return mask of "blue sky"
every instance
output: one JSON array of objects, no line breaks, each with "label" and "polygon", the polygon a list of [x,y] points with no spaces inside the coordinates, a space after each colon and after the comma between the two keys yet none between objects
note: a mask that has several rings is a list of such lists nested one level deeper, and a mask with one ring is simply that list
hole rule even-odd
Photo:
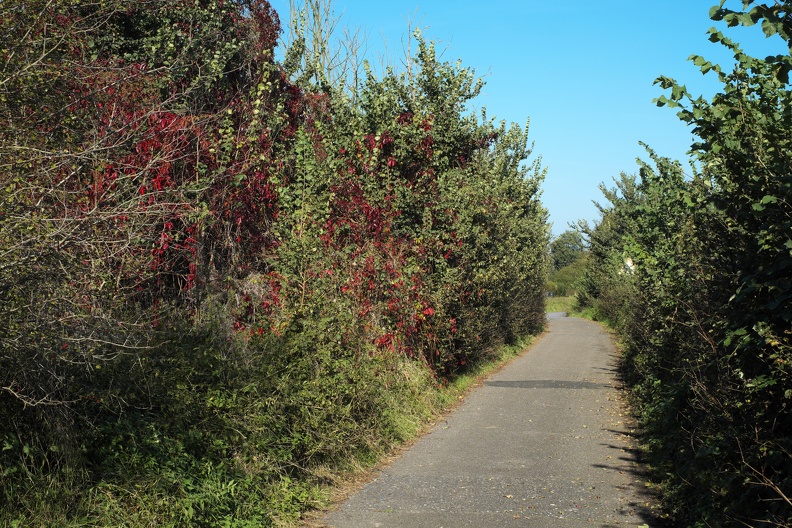
[{"label": "blue sky", "polygon": [[[691,93],[710,97],[719,88],[713,75],[704,76],[686,58],[695,53],[725,65],[730,58],[721,46],[708,42],[707,30],[714,25],[756,56],[786,52],[781,39],[765,39],[760,28],[727,28],[711,21],[707,13],[717,0],[673,0],[652,3],[642,0],[565,0],[478,1],[462,0],[334,0],[334,9],[342,27],[359,28],[367,35],[368,53],[373,64],[386,52],[393,61],[399,60],[408,22],[421,27],[426,38],[436,41],[444,59],[472,67],[487,83],[481,96],[473,102],[474,109],[486,107],[489,116],[523,125],[529,118],[534,151],[548,170],[541,199],[549,211],[555,236],[579,219],[594,221],[599,217],[592,202],[601,200],[600,183],[610,184],[622,172],[637,172],[636,158],[648,159],[639,142],[645,142],[659,154],[684,161],[693,137],[671,109],[656,107],[651,100],[665,93],[652,82],[662,74],[686,84]],[[290,0],[274,0],[270,1],[287,26]],[[740,8],[739,0],[728,0],[727,7]]]}]

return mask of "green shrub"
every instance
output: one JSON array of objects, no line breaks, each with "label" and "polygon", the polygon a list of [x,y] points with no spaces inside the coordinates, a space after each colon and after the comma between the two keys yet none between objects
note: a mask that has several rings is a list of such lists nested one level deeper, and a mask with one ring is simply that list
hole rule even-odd
[{"label": "green shrub", "polygon": [[[790,271],[791,185],[789,181],[792,95],[787,78],[792,60],[786,55],[761,60],[749,56],[714,28],[710,38],[733,52],[737,66],[730,74],[700,57],[691,57],[702,72],[717,75],[724,89],[710,101],[691,97],[684,87],[665,77],[657,81],[672,93],[657,102],[681,108],[679,115],[699,137],[692,150],[703,171],[686,177],[680,165],[650,153],[655,166],[643,165],[638,178],[622,178],[616,190],[605,193],[611,205],[603,210],[603,220],[590,231],[592,255],[584,283],[582,303],[594,307],[620,330],[625,345],[624,368],[645,429],[648,448],[670,510],[675,513],[679,526],[786,526],[792,522],[789,491],[792,480],[792,423],[789,410],[792,388],[790,373]],[[768,5],[745,2],[745,14],[718,5],[711,12],[713,19],[750,26],[761,20],[764,33],[791,41],[785,19],[790,7],[788,1]],[[634,273],[626,273],[617,266],[628,256],[634,264]]]}]

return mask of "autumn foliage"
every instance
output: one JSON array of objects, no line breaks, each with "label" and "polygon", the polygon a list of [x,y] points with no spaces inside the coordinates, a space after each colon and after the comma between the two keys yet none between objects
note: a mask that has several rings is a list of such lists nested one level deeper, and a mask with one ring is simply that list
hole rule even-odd
[{"label": "autumn foliage", "polygon": [[294,84],[273,56],[280,20],[265,0],[107,2],[11,0],[0,4],[0,355],[0,524],[83,525],[89,517],[101,523],[261,526],[300,515],[325,470],[398,441],[425,410],[415,396],[481,360],[497,345],[541,329],[547,228],[538,192],[543,173],[537,161],[528,165],[527,131],[470,114],[465,104],[482,88],[470,70],[438,61],[432,45],[421,40],[414,74],[370,74],[354,101],[340,93]]}]

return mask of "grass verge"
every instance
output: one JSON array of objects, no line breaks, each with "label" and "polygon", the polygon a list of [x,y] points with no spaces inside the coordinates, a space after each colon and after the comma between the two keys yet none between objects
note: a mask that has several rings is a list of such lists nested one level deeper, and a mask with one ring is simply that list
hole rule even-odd
[{"label": "grass verge", "polygon": [[564,296],[562,297],[548,297],[546,300],[546,306],[545,310],[547,313],[556,312],[566,312],[570,315],[575,314],[576,302],[576,296]]}]

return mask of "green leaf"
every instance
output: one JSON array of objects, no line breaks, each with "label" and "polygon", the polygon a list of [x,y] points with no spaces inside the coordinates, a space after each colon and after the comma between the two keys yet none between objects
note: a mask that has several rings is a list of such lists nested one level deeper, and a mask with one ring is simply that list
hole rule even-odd
[{"label": "green leaf", "polygon": [[767,208],[765,206],[768,204],[773,204],[777,203],[777,198],[771,195],[767,195],[762,198],[762,200],[752,204],[752,208],[756,211],[763,211]]},{"label": "green leaf", "polygon": [[748,27],[753,26],[756,22],[756,21],[752,15],[752,13],[748,12],[750,13],[743,13],[743,14],[739,16],[739,20],[740,24],[746,27]]},{"label": "green leaf", "polygon": [[760,389],[776,385],[777,384],[777,380],[768,377],[764,375],[760,375],[747,383],[747,387],[750,387]]},{"label": "green leaf", "polygon": [[770,21],[765,19],[761,25],[763,31],[766,37],[771,37],[779,32],[776,24]]},{"label": "green leaf", "polygon": [[740,19],[738,14],[734,13],[729,13],[723,17],[723,19],[729,27],[734,27],[739,25],[740,23]]}]

